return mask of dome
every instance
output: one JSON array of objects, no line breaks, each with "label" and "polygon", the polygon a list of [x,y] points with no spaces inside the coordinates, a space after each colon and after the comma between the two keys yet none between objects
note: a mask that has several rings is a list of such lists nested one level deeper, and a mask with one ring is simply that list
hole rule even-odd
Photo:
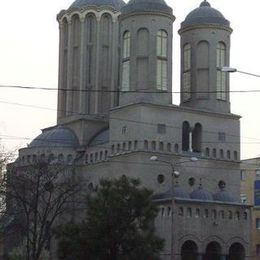
[{"label": "dome", "polygon": [[172,189],[168,190],[167,192],[155,195],[154,198],[155,200],[164,199],[178,198],[185,199],[190,199],[190,197],[188,193],[189,192],[187,192],[182,188],[177,185]]},{"label": "dome", "polygon": [[230,193],[224,189],[221,189],[220,191],[213,195],[215,201],[228,202],[235,203],[239,203],[239,201]]},{"label": "dome", "polygon": [[213,198],[211,194],[211,193],[204,189],[203,188],[201,184],[197,189],[193,191],[190,195],[191,198],[194,199],[198,200],[211,201],[213,200]]},{"label": "dome", "polygon": [[211,7],[211,6],[206,0],[201,3],[199,7],[195,9],[188,14],[183,22],[182,21],[181,28],[182,28],[195,25],[210,24],[225,26],[229,27],[230,25],[229,21],[225,19],[225,18],[222,13],[215,9]]},{"label": "dome", "polygon": [[94,146],[102,144],[109,142],[109,129],[105,129],[100,132],[89,142],[89,146]]},{"label": "dome", "polygon": [[67,128],[59,126],[54,128],[45,130],[30,143],[28,147],[30,148],[39,147],[77,147],[79,144],[78,140],[76,136],[73,131],[68,128]]},{"label": "dome", "polygon": [[80,8],[86,6],[111,6],[117,10],[120,10],[125,4],[125,2],[121,0],[77,0],[69,7],[74,8]]},{"label": "dome", "polygon": [[173,15],[172,14],[172,8],[171,8],[166,4],[164,0],[130,0],[128,4],[124,6],[121,10],[122,13],[125,14],[137,12],[153,12],[153,11],[157,12],[161,12],[169,14]]}]

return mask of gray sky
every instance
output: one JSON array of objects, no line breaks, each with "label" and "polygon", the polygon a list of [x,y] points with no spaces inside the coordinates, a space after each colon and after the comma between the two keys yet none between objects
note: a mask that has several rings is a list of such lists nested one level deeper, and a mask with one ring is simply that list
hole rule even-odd
[{"label": "gray sky", "polygon": [[[14,85],[57,88],[58,74],[58,24],[56,20],[56,14],[62,9],[68,8],[72,1],[66,0],[46,0],[42,1],[36,0],[14,0],[8,1],[0,0],[0,85]],[[19,148],[25,145],[40,133],[40,129],[56,124],[56,91],[28,90],[13,90],[0,88],[0,139],[10,149]],[[260,19],[260,0],[254,0],[210,0],[211,6],[222,12],[227,19],[231,21],[231,26],[234,30],[231,40],[231,66],[244,71],[260,74],[260,35],[259,31]],[[246,158],[260,156],[260,118],[259,114],[260,108],[260,93],[231,93],[231,111],[242,116],[241,125],[241,145],[242,158]],[[173,91],[179,91],[179,49],[179,36],[177,32],[186,15],[193,9],[199,6],[200,0],[170,0],[166,1],[173,9],[176,20],[174,24],[173,59]],[[235,72],[231,77],[231,90],[260,90],[260,78],[246,76]],[[174,104],[179,104],[179,95],[174,95]],[[35,108],[42,107],[47,109]],[[24,104],[22,106],[16,104]]]}]

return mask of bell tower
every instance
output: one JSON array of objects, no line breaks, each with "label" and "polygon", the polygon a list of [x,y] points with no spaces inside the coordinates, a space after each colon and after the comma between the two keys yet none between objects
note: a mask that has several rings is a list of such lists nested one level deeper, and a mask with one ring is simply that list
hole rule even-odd
[{"label": "bell tower", "polygon": [[208,110],[213,112],[226,113],[230,113],[229,82],[229,74],[221,71],[222,66],[229,66],[230,52],[230,36],[232,32],[229,21],[217,10],[211,7],[210,3],[205,0],[201,3],[199,7],[190,12],[182,23],[179,32],[181,39],[181,106],[185,106]]},{"label": "bell tower", "polygon": [[130,0],[128,4],[121,9],[122,13],[119,18],[120,26],[120,44],[121,48],[120,57],[120,105],[139,102],[143,102],[163,104],[171,104],[172,78],[171,74],[172,70],[172,24],[175,18],[172,14],[172,9],[162,0]]}]

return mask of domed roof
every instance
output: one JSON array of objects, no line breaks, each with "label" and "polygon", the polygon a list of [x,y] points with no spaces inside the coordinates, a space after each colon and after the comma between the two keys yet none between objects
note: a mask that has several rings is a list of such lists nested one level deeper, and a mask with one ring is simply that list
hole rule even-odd
[{"label": "domed roof", "polygon": [[212,201],[213,199],[212,194],[206,190],[204,189],[203,188],[201,184],[200,186],[191,193],[190,196],[192,199],[201,200],[208,201]]},{"label": "domed roof", "polygon": [[89,146],[94,146],[102,144],[109,142],[109,129],[105,129],[100,132],[89,142]]},{"label": "domed roof", "polygon": [[155,201],[157,199],[166,199],[177,198],[186,199],[190,199],[190,197],[188,193],[189,192],[187,192],[182,188],[177,185],[176,184],[174,188],[167,191],[167,192],[155,195],[154,197]]},{"label": "domed roof", "polygon": [[169,14],[172,14],[172,8],[171,8],[166,4],[164,0],[130,0],[128,4],[124,6],[121,10],[122,13],[125,14],[137,12],[151,12],[155,11],[156,12],[161,12]]},{"label": "domed roof", "polygon": [[75,147],[79,145],[78,139],[77,138],[73,131],[68,128],[59,126],[54,128],[45,130],[30,143],[28,147],[30,148],[39,147]]},{"label": "domed roof", "polygon": [[225,19],[225,18],[222,13],[215,9],[211,7],[210,3],[209,3],[205,0],[199,5],[201,6],[197,8],[192,11],[188,14],[183,22],[182,21],[181,28],[182,28],[194,25],[210,24],[214,24],[229,27],[230,25],[229,21]]},{"label": "domed roof", "polygon": [[213,195],[215,201],[228,202],[235,203],[239,203],[239,200],[237,199],[230,193],[223,188],[220,191]]},{"label": "domed roof", "polygon": [[69,7],[74,8],[80,8],[86,6],[111,6],[117,10],[120,10],[125,4],[126,3],[122,0],[77,0]]}]

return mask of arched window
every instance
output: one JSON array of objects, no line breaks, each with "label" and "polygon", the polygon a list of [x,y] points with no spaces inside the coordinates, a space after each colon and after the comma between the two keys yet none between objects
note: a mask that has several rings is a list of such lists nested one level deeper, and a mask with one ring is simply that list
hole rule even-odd
[{"label": "arched window", "polygon": [[171,143],[168,143],[167,146],[167,152],[171,152]]},{"label": "arched window", "polygon": [[202,127],[200,123],[196,123],[192,133],[192,148],[193,152],[201,152],[202,135]]},{"label": "arched window", "polygon": [[146,139],[144,142],[144,150],[148,150],[148,141]]},{"label": "arched window", "polygon": [[151,146],[153,151],[157,150],[156,149],[156,141],[152,141]]},{"label": "arched window", "polygon": [[227,159],[231,159],[231,154],[229,149],[227,152]]},{"label": "arched window", "polygon": [[227,82],[226,77],[227,73],[221,71],[221,68],[226,65],[226,47],[224,43],[220,42],[217,45],[216,57],[217,75],[217,99],[224,100],[228,99],[227,98]]},{"label": "arched window", "polygon": [[122,68],[122,91],[128,91],[130,88],[130,48],[131,36],[129,31],[126,31],[123,35],[123,43]]},{"label": "arched window", "polygon": [[167,90],[167,44],[168,37],[167,33],[163,30],[159,30],[157,33],[157,42],[156,46],[157,60],[157,76],[157,89],[160,90]]},{"label": "arched window", "polygon": [[165,143],[161,142],[159,144],[159,150],[162,151],[164,150],[164,144]]},{"label": "arched window", "polygon": [[182,132],[182,150],[184,151],[188,151],[189,149],[189,138],[190,126],[188,122],[186,120],[184,123],[183,121]]},{"label": "arched window", "polygon": [[223,159],[224,157],[224,153],[223,149],[220,149],[220,158]]},{"label": "arched window", "polygon": [[207,158],[208,157],[210,156],[210,150],[207,146],[205,154]]},{"label": "arched window", "polygon": [[189,44],[185,44],[183,48],[183,73],[182,77],[183,85],[182,92],[183,90],[182,99],[184,101],[186,101],[190,99],[191,97],[191,59],[191,45]]}]

